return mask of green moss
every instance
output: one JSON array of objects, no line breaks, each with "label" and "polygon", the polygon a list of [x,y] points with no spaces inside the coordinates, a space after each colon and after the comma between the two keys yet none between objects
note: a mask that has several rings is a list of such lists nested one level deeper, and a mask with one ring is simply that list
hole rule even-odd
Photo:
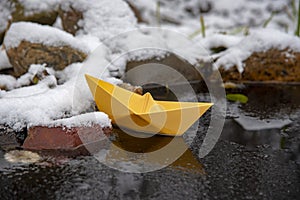
[{"label": "green moss", "polygon": [[242,94],[227,94],[226,96],[227,100],[237,102],[243,103],[247,103],[248,101],[248,97]]}]

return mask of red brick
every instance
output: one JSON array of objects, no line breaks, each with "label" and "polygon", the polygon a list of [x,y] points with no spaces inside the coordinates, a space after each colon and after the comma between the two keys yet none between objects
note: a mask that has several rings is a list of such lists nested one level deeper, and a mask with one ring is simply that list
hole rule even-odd
[{"label": "red brick", "polygon": [[80,146],[91,143],[96,142],[100,139],[102,139],[111,132],[111,128],[103,128],[99,125],[95,125],[91,127],[76,127],[72,128],[60,127],[53,127],[37,126],[29,128],[27,138],[26,138],[22,147],[25,149],[38,150],[71,150],[75,149]]}]

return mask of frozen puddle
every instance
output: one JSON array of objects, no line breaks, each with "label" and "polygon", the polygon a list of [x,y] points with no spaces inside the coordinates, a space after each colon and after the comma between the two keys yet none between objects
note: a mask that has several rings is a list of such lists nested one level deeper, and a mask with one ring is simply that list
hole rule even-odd
[{"label": "frozen puddle", "polygon": [[242,115],[241,114],[238,118],[234,118],[234,121],[238,123],[245,131],[255,131],[271,129],[280,129],[292,123],[293,122],[289,119],[279,120],[281,119],[260,119],[248,116]]},{"label": "frozen puddle", "polygon": [[[284,148],[285,135],[282,130],[293,123],[290,119],[278,119],[280,118],[272,119],[263,118],[260,116],[253,117],[251,116],[246,116],[242,111],[237,111],[239,113],[237,118],[233,118],[225,120],[225,124],[222,132],[221,139],[223,139],[244,145],[247,147],[254,148],[260,145],[268,145],[275,149],[280,149]],[[287,116],[284,117],[287,118]]]},{"label": "frozen puddle", "polygon": [[244,119],[227,119],[225,123],[223,131],[220,139],[231,141],[245,146],[251,148],[255,148],[260,145],[268,145],[275,149],[280,149],[284,148],[285,135],[281,132],[283,128],[292,123],[290,120],[273,120],[268,123],[268,122],[255,119],[250,119],[249,121]]}]

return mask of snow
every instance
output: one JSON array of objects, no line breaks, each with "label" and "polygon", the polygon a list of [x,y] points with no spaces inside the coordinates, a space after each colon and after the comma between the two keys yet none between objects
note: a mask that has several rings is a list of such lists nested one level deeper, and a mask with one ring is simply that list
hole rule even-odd
[{"label": "snow", "polygon": [[4,44],[7,49],[14,48],[19,45],[21,41],[25,41],[33,43],[40,43],[46,46],[55,46],[53,47],[68,46],[73,47],[73,48],[83,52],[88,53],[89,51],[88,47],[85,46],[85,44],[75,38],[70,34],[56,28],[50,26],[44,25],[40,25],[35,23],[27,22],[16,22],[18,23],[13,23],[8,31],[4,40]]},{"label": "snow", "polygon": [[[228,0],[200,0],[202,1],[194,0],[188,0],[184,1],[180,0],[167,0],[163,1],[160,1],[160,13],[162,21],[166,23],[169,21],[173,21],[183,26],[188,26],[192,28],[199,23],[200,14],[204,16],[205,23],[209,25],[207,28],[217,30],[226,30],[240,26],[257,27],[262,25],[271,15],[271,13],[276,11],[276,15],[271,21],[269,26],[284,31],[285,27],[279,22],[284,21],[288,23],[286,24],[289,28],[289,32],[294,32],[295,28],[294,22],[291,19],[291,10],[287,10],[286,8],[290,8],[291,1],[273,0],[266,0],[262,1],[252,0],[240,0],[236,1]],[[157,25],[157,0],[126,0],[139,9],[143,19],[153,26]],[[192,33],[195,30],[191,30]]]},{"label": "snow", "polygon": [[2,48],[4,47],[0,46],[0,70],[10,68],[12,67],[7,56],[6,51]]},{"label": "snow", "polygon": [[88,34],[89,35],[80,35],[76,36],[76,38],[86,45],[90,50],[90,52],[94,51],[101,43],[98,37]]},{"label": "snow", "polygon": [[238,44],[242,39],[242,37],[238,36],[230,35],[218,34],[214,34],[210,36],[209,36],[206,38],[201,40],[200,43],[204,48],[209,50],[209,49],[213,48],[222,47],[229,48],[234,46]]},{"label": "snow", "polygon": [[13,76],[0,74],[0,88],[4,87],[5,88],[8,90],[11,90],[15,88],[17,84],[17,82],[15,78]]},{"label": "snow", "polygon": [[82,0],[75,0],[77,1],[69,0],[64,0],[61,4],[61,8],[67,11],[71,8],[79,11],[83,13],[83,19],[79,21],[79,25],[82,29],[77,32],[77,35],[82,35],[89,34],[97,37],[101,40],[108,39],[113,36],[136,27],[136,19],[130,9],[128,5],[124,1],[120,0],[88,0],[90,1]]},{"label": "snow", "polygon": [[1,0],[0,3],[0,33],[4,31],[7,27],[8,21],[9,20],[11,15],[10,14],[10,2],[7,0]]},{"label": "snow", "polygon": [[99,125],[102,127],[111,127],[111,121],[108,116],[105,113],[101,112],[90,112],[92,113],[87,113],[67,118],[56,120],[49,124],[45,124],[48,125],[50,127],[55,127],[60,126],[69,128],[76,127],[80,127],[84,126],[86,127],[90,127],[97,124],[98,125]]},{"label": "snow", "polygon": [[31,15],[35,13],[45,12],[48,11],[52,11],[57,9],[61,0],[24,0],[18,0],[18,1],[24,8],[24,15],[27,16]]},{"label": "snow", "polygon": [[60,16],[57,16],[57,17],[53,25],[51,26],[58,29],[63,30],[62,19],[61,20]]},{"label": "snow", "polygon": [[49,123],[54,119],[65,117],[65,112],[71,104],[71,99],[67,98],[71,96],[70,91],[66,90],[66,85],[59,87],[55,89],[51,89],[43,83],[39,83],[39,84],[32,86],[21,88],[4,93],[0,99],[1,105],[0,104],[1,116],[0,123],[5,124],[11,127],[16,130],[20,130],[28,125]]},{"label": "snow", "polygon": [[244,38],[237,44],[233,46],[225,51],[212,56],[218,59],[215,64],[216,68],[224,67],[225,71],[226,70],[236,65],[238,70],[241,74],[244,70],[242,62],[248,58],[252,53],[257,52],[263,52],[273,48],[280,50],[288,49],[294,51],[300,51],[300,41],[298,37],[291,35],[286,34],[274,29],[260,29],[251,31],[249,35]]},{"label": "snow", "polygon": [[[54,87],[56,84],[56,80],[54,76],[47,76],[49,77],[45,77],[43,80],[39,81],[39,82],[38,86],[33,85],[31,86],[18,88],[12,91],[4,92],[0,93],[0,97],[3,98],[12,99],[10,100],[17,98],[24,98],[45,93],[50,90],[50,87]],[[20,84],[18,80],[17,79],[16,86],[18,86]]]}]

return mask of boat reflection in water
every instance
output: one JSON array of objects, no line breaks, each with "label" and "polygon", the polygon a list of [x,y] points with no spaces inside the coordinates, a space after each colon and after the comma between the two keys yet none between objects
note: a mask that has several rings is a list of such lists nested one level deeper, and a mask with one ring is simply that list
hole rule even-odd
[{"label": "boat reflection in water", "polygon": [[[92,147],[87,145],[87,149],[99,160],[103,163],[113,168],[128,172],[137,171],[145,172],[146,171],[153,171],[153,169],[161,169],[165,167],[170,167],[174,169],[179,169],[185,171],[190,171],[196,173],[205,174],[202,166],[189,148],[182,137],[169,137],[160,135],[156,135],[146,138],[147,133],[134,132],[132,131],[128,132],[128,130],[124,131],[118,128],[114,128],[113,133],[110,137],[110,140],[102,141],[97,146],[97,142]],[[141,133],[146,136],[141,137]]]}]

